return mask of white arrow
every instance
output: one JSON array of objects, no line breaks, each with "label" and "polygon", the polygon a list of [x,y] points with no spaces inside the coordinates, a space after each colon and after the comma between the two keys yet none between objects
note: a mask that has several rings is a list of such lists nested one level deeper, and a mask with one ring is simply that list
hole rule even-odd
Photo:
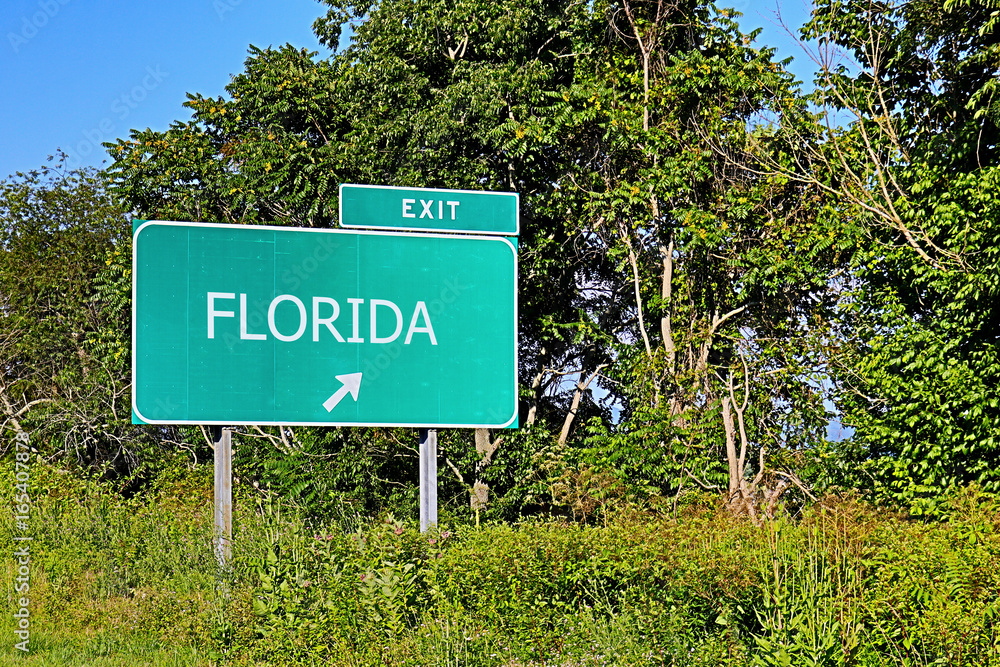
[{"label": "white arrow", "polygon": [[357,400],[362,377],[362,372],[336,376],[336,379],[342,382],[343,386],[339,389],[329,398],[323,403],[323,407],[330,413],[349,392],[356,402]]}]

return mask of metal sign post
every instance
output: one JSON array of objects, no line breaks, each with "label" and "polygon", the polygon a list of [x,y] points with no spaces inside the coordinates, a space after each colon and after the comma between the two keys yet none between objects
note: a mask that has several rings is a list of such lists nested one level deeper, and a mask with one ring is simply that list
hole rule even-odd
[{"label": "metal sign post", "polygon": [[419,512],[420,532],[427,532],[429,527],[437,524],[437,429],[429,428],[419,430],[420,505]]},{"label": "metal sign post", "polygon": [[212,426],[214,453],[214,537],[216,557],[220,567],[224,569],[231,560],[232,529],[232,468],[231,429],[223,426]]}]

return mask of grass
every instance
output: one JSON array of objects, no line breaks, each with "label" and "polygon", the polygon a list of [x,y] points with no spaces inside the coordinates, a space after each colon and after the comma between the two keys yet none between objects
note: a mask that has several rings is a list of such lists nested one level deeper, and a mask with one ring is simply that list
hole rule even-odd
[{"label": "grass", "polygon": [[[1000,665],[1000,507],[972,490],[953,499],[951,512],[942,523],[917,523],[883,510],[840,499],[814,506],[798,522],[778,521],[759,529],[702,504],[679,515],[632,507],[593,527],[536,518],[513,525],[453,525],[423,536],[412,523],[390,517],[346,524],[306,518],[292,507],[238,494],[235,511],[235,558],[231,570],[220,574],[212,557],[209,484],[196,474],[127,501],[96,486],[64,480],[49,484],[32,508],[31,654],[0,646],[0,665],[442,665]],[[13,638],[13,617],[0,615],[0,636]],[[2,580],[13,582],[15,564],[8,558],[0,568]],[[9,609],[15,604],[12,586],[4,585]],[[3,517],[0,530],[12,532],[10,516]]]},{"label": "grass", "polygon": [[23,656],[17,649],[0,655],[0,666],[39,667],[133,667],[137,665],[147,665],[153,667],[186,667],[212,664],[208,657],[193,647],[165,646],[156,641],[131,638],[122,639],[104,634],[86,640],[76,637],[55,634],[40,630],[31,634],[31,652]]}]

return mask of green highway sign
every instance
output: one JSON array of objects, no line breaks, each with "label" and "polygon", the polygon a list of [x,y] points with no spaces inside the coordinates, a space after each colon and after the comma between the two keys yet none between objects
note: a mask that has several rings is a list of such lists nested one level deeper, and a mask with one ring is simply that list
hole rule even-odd
[{"label": "green highway sign", "polygon": [[340,225],[349,228],[371,228],[410,231],[463,232],[494,235],[515,236],[519,234],[519,196],[515,193],[343,184],[339,192]]},{"label": "green highway sign", "polygon": [[517,419],[517,341],[516,252],[510,241],[500,237],[329,230],[137,220],[133,242],[133,419],[138,423],[177,424],[258,424],[452,427],[505,427]]}]

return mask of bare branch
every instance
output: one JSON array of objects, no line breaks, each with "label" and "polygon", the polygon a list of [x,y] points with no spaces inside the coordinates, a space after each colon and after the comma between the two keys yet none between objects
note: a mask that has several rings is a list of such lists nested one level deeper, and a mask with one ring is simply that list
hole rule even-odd
[{"label": "bare branch", "polygon": [[608,364],[601,364],[595,370],[585,381],[578,382],[576,389],[575,389],[571,407],[566,416],[558,441],[559,445],[564,445],[568,438],[569,433],[578,409],[583,393],[591,383]]}]

